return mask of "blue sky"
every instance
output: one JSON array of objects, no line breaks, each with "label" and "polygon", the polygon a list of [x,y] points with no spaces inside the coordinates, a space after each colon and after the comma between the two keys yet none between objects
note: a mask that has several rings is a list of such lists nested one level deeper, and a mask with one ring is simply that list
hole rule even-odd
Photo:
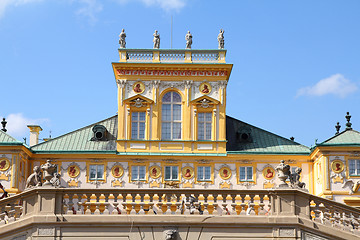
[{"label": "blue sky", "polygon": [[294,136],[296,141],[308,146],[313,145],[315,140],[322,141],[334,135],[336,122],[340,122],[343,131],[345,127],[345,115],[348,110],[353,117],[351,121],[355,130],[360,130],[359,90],[360,80],[360,27],[360,1],[353,0],[341,1],[240,0],[234,1],[194,0],[12,0],[0,0],[0,79],[1,89],[0,116],[7,116],[9,133],[20,140],[29,135],[26,124],[40,124],[44,130],[40,137],[58,136],[109,117],[115,115],[117,110],[116,86],[110,62],[118,62],[118,35],[123,27],[126,31],[127,48],[152,48],[152,34],[156,28],[161,36],[161,48],[170,48],[171,16],[173,16],[173,48],[185,48],[184,36],[189,29],[193,36],[193,49],[217,49],[217,35],[220,28],[225,29],[225,47],[227,51],[227,62],[234,65],[228,88],[227,114],[251,124],[287,138]]}]

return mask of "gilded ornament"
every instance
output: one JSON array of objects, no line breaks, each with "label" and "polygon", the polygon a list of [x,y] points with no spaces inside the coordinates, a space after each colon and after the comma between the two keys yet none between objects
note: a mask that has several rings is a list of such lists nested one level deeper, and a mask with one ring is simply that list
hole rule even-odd
[{"label": "gilded ornament", "polygon": [[70,165],[67,170],[67,172],[69,176],[69,177],[74,178],[76,178],[80,173],[80,168],[76,165]]},{"label": "gilded ornament", "polygon": [[209,94],[211,92],[212,88],[210,84],[206,82],[205,82],[201,84],[200,83],[199,90],[202,94]]},{"label": "gilded ornament", "polygon": [[142,94],[145,90],[145,85],[141,82],[136,82],[135,84],[134,82],[133,88],[132,86],[134,92],[138,94]]},{"label": "gilded ornament", "polygon": [[0,171],[5,171],[9,169],[10,165],[10,161],[6,158],[2,158],[1,160],[0,158]]},{"label": "gilded ornament", "polygon": [[156,179],[160,177],[161,175],[161,170],[159,166],[153,166],[151,167],[150,168],[149,173],[151,178]]},{"label": "gilded ornament", "polygon": [[123,170],[122,166],[118,165],[116,165],[112,167],[111,172],[112,176],[116,178],[120,178],[123,174],[124,172],[124,168]]},{"label": "gilded ornament", "polygon": [[331,168],[333,172],[337,173],[341,173],[344,169],[344,163],[340,160],[334,160],[331,164]]},{"label": "gilded ornament", "polygon": [[182,168],[182,177],[185,179],[189,180],[189,179],[193,178],[194,175],[194,171],[192,167],[187,167],[189,166]]},{"label": "gilded ornament", "polygon": [[262,173],[265,179],[270,180],[274,178],[275,174],[275,170],[271,167],[267,167],[263,169]]},{"label": "gilded ornament", "polygon": [[219,171],[220,177],[225,180],[229,179],[231,177],[232,173],[230,169],[231,168],[226,167],[222,167]]}]

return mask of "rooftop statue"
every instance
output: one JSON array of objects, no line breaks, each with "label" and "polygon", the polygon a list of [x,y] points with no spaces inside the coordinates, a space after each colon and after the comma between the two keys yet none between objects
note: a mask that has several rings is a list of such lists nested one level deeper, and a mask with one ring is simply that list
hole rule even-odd
[{"label": "rooftop statue", "polygon": [[220,49],[224,49],[224,30],[222,29],[220,29],[220,33],[219,33],[217,38],[218,42],[218,48]]},{"label": "rooftop statue", "polygon": [[190,31],[188,31],[185,37],[186,41],[186,49],[191,49],[192,41],[192,33],[191,35]]},{"label": "rooftop statue", "polygon": [[119,40],[120,48],[126,48],[126,42],[125,37],[126,39],[126,32],[125,34],[124,30],[123,28],[119,36]]},{"label": "rooftop statue", "polygon": [[153,35],[154,36],[153,41],[154,45],[153,48],[155,49],[159,49],[160,47],[160,33],[159,35],[157,30],[156,29]]}]

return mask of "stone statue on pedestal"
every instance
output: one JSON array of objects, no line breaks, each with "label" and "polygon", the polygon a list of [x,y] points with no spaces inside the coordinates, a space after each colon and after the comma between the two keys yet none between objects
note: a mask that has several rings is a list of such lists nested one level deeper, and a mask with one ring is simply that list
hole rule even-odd
[{"label": "stone statue on pedestal", "polygon": [[275,169],[278,173],[278,178],[280,179],[281,183],[279,185],[280,188],[287,187],[289,187],[287,183],[286,184],[286,179],[288,179],[290,175],[290,167],[287,163],[286,165],[284,160],[281,160],[280,163]]},{"label": "stone statue on pedestal", "polygon": [[41,169],[42,169],[44,173],[45,183],[43,184],[44,186],[48,185],[52,186],[52,183],[49,181],[54,177],[54,173],[56,169],[56,165],[50,163],[50,160],[47,160],[47,162],[45,164],[41,165]]},{"label": "stone statue on pedestal", "polygon": [[304,182],[300,182],[300,174],[302,170],[300,167],[297,167],[295,170],[295,172],[290,174],[290,179],[291,187],[294,188],[305,188],[305,184]]},{"label": "stone statue on pedestal", "polygon": [[217,38],[218,42],[218,48],[220,49],[224,49],[224,30],[222,29],[220,29],[220,33],[219,33]]},{"label": "stone statue on pedestal", "polygon": [[153,48],[155,49],[159,49],[160,47],[160,33],[159,35],[157,30],[156,29],[153,35],[154,36],[153,41],[154,45]]},{"label": "stone statue on pedestal", "polygon": [[188,31],[185,37],[186,43],[186,49],[191,49],[192,41],[192,33],[191,35],[190,31]]},{"label": "stone statue on pedestal", "polygon": [[124,30],[123,28],[119,36],[119,40],[120,48],[126,48],[126,42],[125,40],[126,36],[126,32],[125,34]]}]

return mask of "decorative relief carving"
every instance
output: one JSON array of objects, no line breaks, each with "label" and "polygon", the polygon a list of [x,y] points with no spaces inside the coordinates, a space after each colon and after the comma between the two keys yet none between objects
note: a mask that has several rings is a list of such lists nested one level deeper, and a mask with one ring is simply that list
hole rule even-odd
[{"label": "decorative relief carving", "polygon": [[6,158],[4,157],[0,159],[0,171],[5,171],[9,169],[10,167],[10,161]]},{"label": "decorative relief carving", "polygon": [[231,189],[231,187],[232,183],[229,181],[224,180],[220,181],[219,185],[221,189]]},{"label": "decorative relief carving", "polygon": [[123,88],[126,86],[126,80],[124,79],[120,79],[122,80],[117,80],[118,87]]},{"label": "decorative relief carving", "polygon": [[121,76],[129,76],[133,75],[138,76],[212,76],[210,77],[219,76],[227,76],[229,72],[225,71],[201,71],[181,70],[134,70],[116,69],[117,74]]},{"label": "decorative relief carving", "polygon": [[190,89],[193,83],[193,81],[191,80],[186,80],[184,81],[185,87],[186,89]]}]

